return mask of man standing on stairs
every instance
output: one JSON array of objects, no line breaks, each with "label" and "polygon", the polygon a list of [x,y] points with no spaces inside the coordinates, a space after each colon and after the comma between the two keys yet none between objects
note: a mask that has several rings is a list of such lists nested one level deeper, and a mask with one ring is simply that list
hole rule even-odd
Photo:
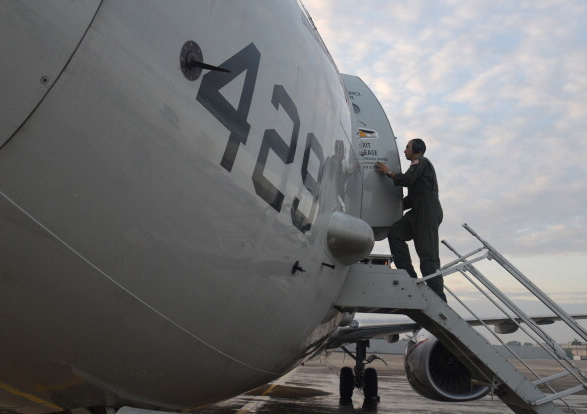
[{"label": "man standing on stairs", "polygon": [[[440,266],[438,229],[443,219],[443,212],[438,195],[438,186],[435,170],[431,162],[423,156],[426,150],[426,146],[423,140],[417,138],[409,141],[404,152],[405,156],[411,163],[409,169],[404,173],[392,172],[386,164],[380,162],[376,163],[376,169],[391,178],[397,186],[407,187],[408,193],[403,200],[403,210],[411,209],[402,218],[392,225],[388,234],[388,239],[390,250],[397,268],[406,270],[414,279],[417,275],[412,264],[408,246],[406,241],[413,239],[415,248],[420,260],[420,269],[423,277],[436,272]],[[442,275],[427,281],[428,286],[446,302],[446,297],[443,291],[443,280]]]}]

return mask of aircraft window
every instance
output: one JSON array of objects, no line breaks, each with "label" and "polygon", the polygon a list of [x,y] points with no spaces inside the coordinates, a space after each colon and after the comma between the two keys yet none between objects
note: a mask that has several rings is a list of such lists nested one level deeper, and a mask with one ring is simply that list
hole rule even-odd
[{"label": "aircraft window", "polygon": [[379,265],[389,266],[391,262],[391,258],[389,257],[368,257],[366,258],[361,260],[360,263],[364,264]]},{"label": "aircraft window", "polygon": [[360,107],[353,103],[352,105],[353,107],[354,112],[356,113],[360,113],[361,111]]},{"label": "aircraft window", "polygon": [[373,258],[372,260],[372,264],[377,265],[389,265],[389,260],[386,258]]}]

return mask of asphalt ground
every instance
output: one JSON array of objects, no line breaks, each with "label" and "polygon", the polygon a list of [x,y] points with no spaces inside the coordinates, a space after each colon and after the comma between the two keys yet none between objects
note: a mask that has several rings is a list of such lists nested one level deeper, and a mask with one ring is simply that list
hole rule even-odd
[{"label": "asphalt ground", "polygon": [[[388,414],[401,413],[466,414],[501,414],[513,412],[498,398],[489,395],[479,400],[461,403],[451,403],[432,401],[421,396],[414,391],[407,381],[403,365],[403,355],[379,355],[387,365],[380,361],[375,361],[369,366],[377,369],[380,401],[376,406],[364,406],[361,390],[355,390],[352,406],[339,406],[339,373],[342,366],[354,366],[351,358],[342,353],[333,353],[307,362],[279,380],[227,401],[197,410],[195,414],[296,414],[309,413],[316,414],[376,412]],[[530,360],[527,364],[542,377],[563,370],[556,361]],[[579,414],[587,414],[587,393],[584,391],[564,398]],[[563,378],[551,383],[556,392],[578,384],[575,379]],[[587,371],[587,361],[575,361],[581,370]],[[525,371],[526,367],[520,366],[520,370]]]}]

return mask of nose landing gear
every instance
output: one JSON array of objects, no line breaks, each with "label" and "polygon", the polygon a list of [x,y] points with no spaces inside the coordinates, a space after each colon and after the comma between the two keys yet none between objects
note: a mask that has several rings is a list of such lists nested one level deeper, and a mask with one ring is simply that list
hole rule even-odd
[{"label": "nose landing gear", "polygon": [[342,368],[340,374],[340,385],[339,389],[340,393],[339,405],[352,405],[352,395],[355,388],[363,390],[364,398],[363,409],[372,409],[376,407],[380,399],[378,395],[378,382],[377,373],[374,368],[365,368],[365,366],[377,359],[384,361],[376,355],[366,356],[366,349],[369,345],[369,340],[357,341],[355,355],[344,347],[341,347],[345,353],[352,357],[355,361],[355,365],[354,369],[347,367]]}]

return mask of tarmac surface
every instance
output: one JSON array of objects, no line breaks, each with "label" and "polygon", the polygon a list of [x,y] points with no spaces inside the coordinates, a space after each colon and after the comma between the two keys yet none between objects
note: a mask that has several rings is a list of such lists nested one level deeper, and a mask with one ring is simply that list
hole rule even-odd
[{"label": "tarmac surface", "polygon": [[[368,412],[391,414],[427,413],[434,414],[503,414],[512,412],[499,398],[489,395],[479,400],[461,403],[451,403],[432,401],[421,396],[414,391],[407,381],[403,365],[403,355],[379,355],[389,365],[377,360],[368,366],[377,368],[380,402],[376,407],[363,407],[363,398],[361,390],[355,390],[352,406],[339,406],[339,373],[342,366],[353,366],[354,360],[342,353],[333,353],[329,355],[309,361],[275,382],[259,388],[251,392],[221,403],[196,410],[194,414],[324,414],[341,413],[350,414]],[[584,391],[564,398],[579,414],[587,414],[587,393]],[[561,371],[561,367],[554,361],[532,360],[531,368],[536,370],[536,363],[540,368],[542,376]],[[567,383],[562,379],[552,385],[556,391],[574,386],[577,382]],[[587,371],[587,361],[576,361],[581,370]]]}]

